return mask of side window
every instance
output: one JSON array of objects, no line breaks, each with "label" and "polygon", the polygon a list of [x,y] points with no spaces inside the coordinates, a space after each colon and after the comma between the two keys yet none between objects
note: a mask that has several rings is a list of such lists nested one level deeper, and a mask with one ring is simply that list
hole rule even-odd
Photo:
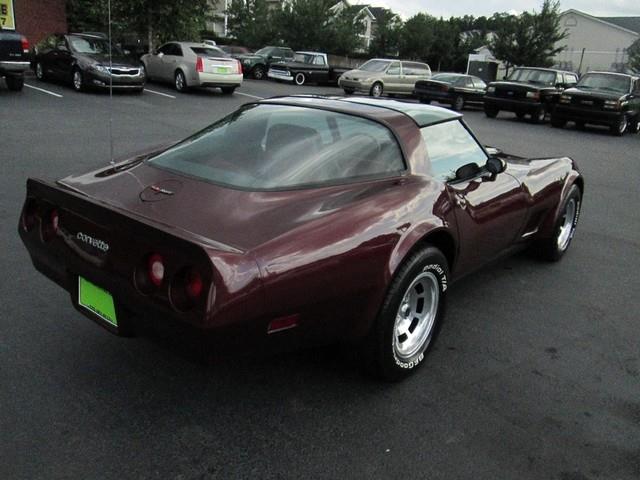
[{"label": "side window", "polygon": [[424,64],[412,62],[403,62],[403,69],[406,67],[410,69],[409,75],[422,76],[429,76],[429,71],[426,65]]},{"label": "side window", "polygon": [[178,44],[172,44],[172,51],[171,55],[178,56],[183,56],[182,47]]},{"label": "side window", "polygon": [[473,80],[474,86],[475,88],[480,89],[485,89],[486,87],[486,83],[482,80],[478,78],[474,78]]},{"label": "side window", "polygon": [[317,56],[315,56],[313,64],[316,65],[325,65],[324,57],[323,57],[319,55]]},{"label": "side window", "polygon": [[415,75],[415,71],[411,63],[407,62],[402,62],[402,74],[405,75]]},{"label": "side window", "polygon": [[165,44],[158,49],[158,53],[161,53],[165,55],[171,55],[171,50],[172,44]]},{"label": "side window", "polygon": [[577,76],[570,74],[565,74],[565,84],[568,86],[574,86],[577,82]]},{"label": "side window", "polygon": [[392,62],[386,71],[387,75],[400,75],[400,62]]},{"label": "side window", "polygon": [[431,166],[433,177],[441,181],[448,181],[454,179],[456,170],[461,167],[470,163],[475,163],[479,167],[483,167],[487,160],[487,156],[475,139],[458,119],[434,125],[420,129],[425,142]]},{"label": "side window", "polygon": [[64,37],[57,37],[56,39],[56,43],[55,47],[57,50],[68,51],[68,47],[66,41]]},{"label": "side window", "polygon": [[456,85],[463,88],[473,88],[473,83],[470,77],[461,77],[456,81]]}]

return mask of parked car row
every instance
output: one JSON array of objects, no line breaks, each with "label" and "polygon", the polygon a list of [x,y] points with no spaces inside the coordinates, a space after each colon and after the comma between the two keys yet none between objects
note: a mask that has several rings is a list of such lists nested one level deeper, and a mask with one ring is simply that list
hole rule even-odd
[{"label": "parked car row", "polygon": [[127,54],[100,34],[54,34],[47,37],[37,45],[33,60],[33,67],[37,78],[43,81],[51,79],[69,83],[77,92],[93,88],[101,89],[110,88],[142,92],[147,81],[171,83],[179,92],[185,92],[194,87],[219,87],[223,93],[230,94],[242,84],[243,76],[241,63],[219,48],[205,43],[177,42],[168,42],[152,53],[143,55],[140,60]]}]

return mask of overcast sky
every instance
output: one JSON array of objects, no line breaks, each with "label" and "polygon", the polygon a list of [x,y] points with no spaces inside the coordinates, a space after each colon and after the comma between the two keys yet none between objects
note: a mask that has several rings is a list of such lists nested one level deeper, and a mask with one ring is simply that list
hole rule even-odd
[{"label": "overcast sky", "polygon": [[[358,0],[350,3],[370,4],[376,6],[388,7],[406,19],[419,12],[425,12],[437,17],[462,16],[466,14],[477,16],[489,16],[496,12],[505,12],[518,13],[524,11],[539,10],[542,3],[542,0],[455,0],[451,1],[435,0]],[[640,0],[561,0],[561,10],[576,9],[595,16],[640,16]]]}]

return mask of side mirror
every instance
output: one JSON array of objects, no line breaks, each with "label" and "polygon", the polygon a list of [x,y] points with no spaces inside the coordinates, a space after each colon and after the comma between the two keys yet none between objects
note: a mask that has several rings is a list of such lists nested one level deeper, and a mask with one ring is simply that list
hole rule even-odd
[{"label": "side mirror", "polygon": [[164,53],[162,52],[157,52],[156,55],[160,58],[162,58],[164,55]]},{"label": "side mirror", "polygon": [[506,167],[506,162],[500,158],[492,156],[488,158],[485,167],[487,171],[493,175],[496,175],[505,171]]},{"label": "side mirror", "polygon": [[476,163],[470,163],[462,166],[457,169],[455,173],[455,180],[463,180],[471,178],[477,176],[481,169]]}]

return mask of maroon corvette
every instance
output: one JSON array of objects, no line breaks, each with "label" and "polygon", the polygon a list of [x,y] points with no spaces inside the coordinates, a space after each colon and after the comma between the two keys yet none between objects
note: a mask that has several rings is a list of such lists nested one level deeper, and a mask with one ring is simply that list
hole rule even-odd
[{"label": "maroon corvette", "polygon": [[570,245],[578,220],[584,183],[571,158],[524,159],[483,147],[457,113],[431,106],[368,98],[295,96],[250,103],[186,140],[83,175],[67,177],[54,183],[30,179],[18,231],[37,269],[70,292],[73,304],[79,311],[114,333],[126,336],[167,325],[197,334],[212,351],[225,354],[349,340],[363,347],[366,361],[385,379],[400,379],[421,365],[441,322],[448,286],[457,278],[506,253],[529,245],[548,260],[558,260]]}]

